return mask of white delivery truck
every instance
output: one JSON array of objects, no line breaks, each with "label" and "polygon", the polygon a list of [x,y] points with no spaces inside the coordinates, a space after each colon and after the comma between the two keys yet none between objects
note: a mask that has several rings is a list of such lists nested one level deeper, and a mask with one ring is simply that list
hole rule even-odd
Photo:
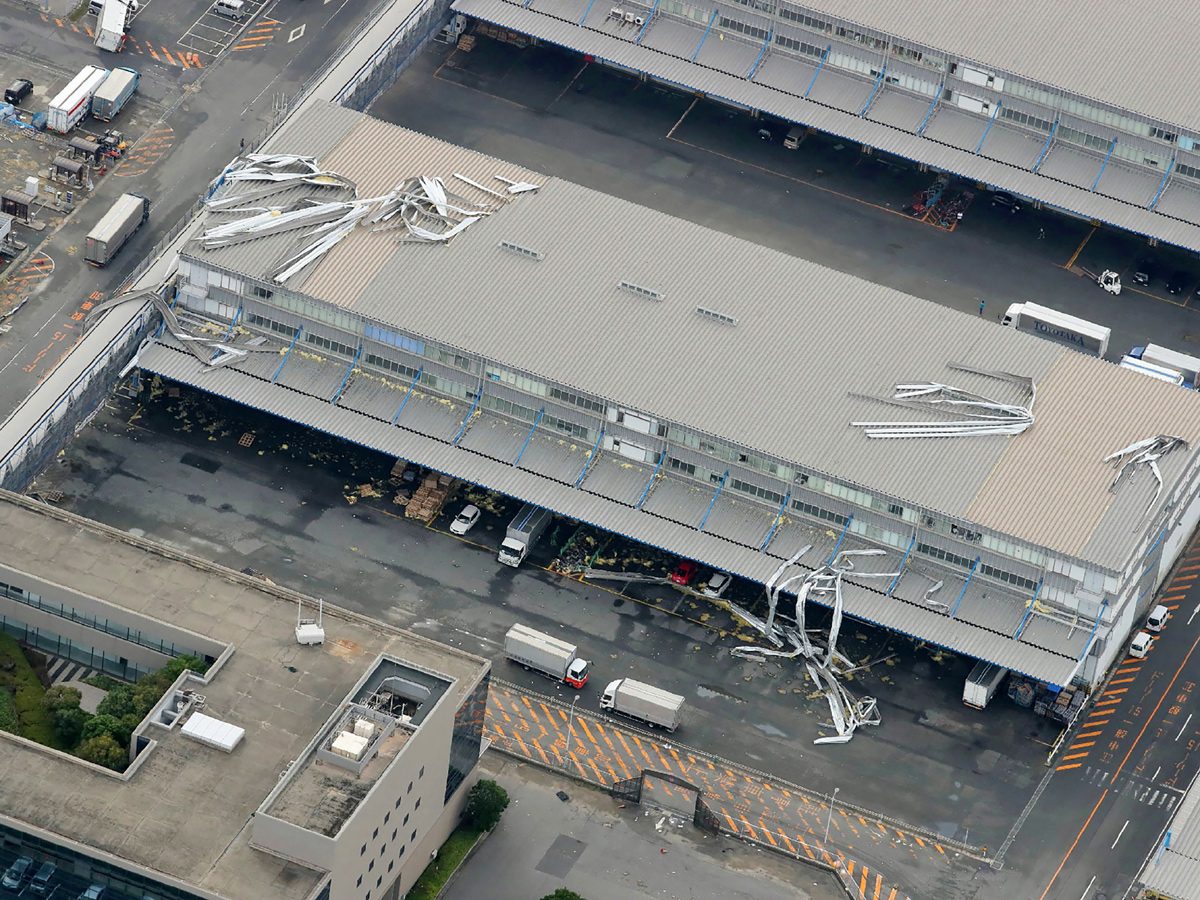
[{"label": "white delivery truck", "polygon": [[1120,366],[1154,379],[1180,386],[1184,385],[1184,375],[1177,370],[1139,359],[1127,354],[1121,359]]},{"label": "white delivery truck", "polygon": [[788,149],[798,149],[805,136],[806,128],[801,125],[793,125],[789,130],[784,140],[784,147]]},{"label": "white delivery truck", "polygon": [[84,67],[53,99],[48,107],[46,128],[64,134],[69,132],[89,113],[93,96],[96,90],[108,76],[109,71],[101,66],[90,65]]},{"label": "white delivery truck", "polygon": [[514,624],[506,634],[504,647],[506,659],[577,688],[582,688],[587,681],[590,671],[590,662],[579,657],[576,646],[520,624]]},{"label": "white delivery truck", "polygon": [[981,660],[972,670],[966,680],[964,688],[963,701],[966,705],[979,709],[984,709],[993,697],[1010,670]]},{"label": "white delivery truck", "polygon": [[94,118],[107,122],[114,118],[133,95],[138,87],[140,76],[136,70],[126,67],[118,67],[111,72],[94,94],[92,104],[92,114]]},{"label": "white delivery truck", "polygon": [[604,691],[600,703],[600,709],[615,712],[673,732],[680,724],[684,697],[629,678],[624,678],[610,682]]},{"label": "white delivery truck", "polygon": [[148,198],[136,193],[124,193],[86,236],[84,260],[97,267],[105,267],[129,238],[148,219],[150,204]]},{"label": "white delivery truck", "polygon": [[98,15],[94,44],[100,49],[112,52],[119,52],[126,37],[126,29],[132,15],[132,9],[127,0],[105,0]]},{"label": "white delivery truck", "polygon": [[552,519],[552,514],[549,510],[526,503],[510,523],[498,554],[499,562],[514,567],[519,566]]},{"label": "white delivery truck", "polygon": [[1002,320],[1003,325],[1067,344],[1100,357],[1105,355],[1111,335],[1111,329],[1037,304],[1027,302],[1010,304]]},{"label": "white delivery truck", "polygon": [[1196,357],[1153,344],[1143,346],[1133,347],[1127,356],[1174,370],[1182,374],[1184,378],[1182,386],[1195,390],[1200,382],[1200,360]]}]

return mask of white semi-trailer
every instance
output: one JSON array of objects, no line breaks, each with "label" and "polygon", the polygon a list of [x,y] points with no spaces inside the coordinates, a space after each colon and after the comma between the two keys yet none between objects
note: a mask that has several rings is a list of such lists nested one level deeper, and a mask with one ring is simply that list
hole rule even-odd
[{"label": "white semi-trailer", "polygon": [[514,624],[506,634],[504,647],[506,659],[577,688],[582,688],[588,679],[590,668],[589,662],[579,657],[576,646],[520,624]]},{"label": "white semi-trailer", "polygon": [[684,697],[632,679],[624,678],[608,683],[600,702],[601,709],[615,712],[673,732],[680,725]]},{"label": "white semi-trailer", "polygon": [[1037,304],[1027,302],[1010,304],[1002,320],[1003,325],[1066,344],[1101,357],[1105,355],[1111,335],[1111,329]]}]

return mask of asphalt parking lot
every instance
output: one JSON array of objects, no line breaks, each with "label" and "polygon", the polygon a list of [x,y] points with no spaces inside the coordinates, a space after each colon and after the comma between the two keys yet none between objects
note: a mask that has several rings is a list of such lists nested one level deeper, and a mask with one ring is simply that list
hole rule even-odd
[{"label": "asphalt parking lot", "polygon": [[[557,176],[973,314],[985,303],[985,316],[1000,318],[1009,302],[1040,302],[1113,328],[1108,358],[1117,359],[1132,346],[1151,341],[1186,352],[1200,352],[1200,330],[1193,318],[1196,301],[1188,295],[1200,282],[1200,260],[1169,247],[1149,250],[1140,239],[1057,214],[1025,208],[1015,213],[991,203],[989,194],[976,185],[951,182],[950,191],[974,194],[950,229],[904,211],[935,179],[897,158],[862,154],[858,148],[814,133],[796,151],[783,148],[784,126],[622,74],[551,48],[518,48],[480,37],[469,54],[433,43],[371,110],[375,116]],[[1108,268],[1124,273],[1126,289],[1119,298],[1109,295],[1076,271]],[[1147,289],[1130,285],[1130,276],[1138,258],[1155,257],[1160,273]],[[1183,294],[1168,295],[1164,279],[1178,268],[1192,274]],[[770,141],[759,140],[758,129],[765,126],[773,134]]]}]

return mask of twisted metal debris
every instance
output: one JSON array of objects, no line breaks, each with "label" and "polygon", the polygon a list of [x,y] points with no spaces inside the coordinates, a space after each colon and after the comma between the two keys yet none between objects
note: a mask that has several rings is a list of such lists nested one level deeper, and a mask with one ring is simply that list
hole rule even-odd
[{"label": "twisted metal debris", "polygon": [[[776,570],[766,584],[769,607],[768,618],[764,621],[731,603],[733,613],[758,631],[776,648],[789,644],[791,649],[772,649],[764,647],[741,647],[730,651],[734,656],[752,659],[776,658],[787,659],[803,658],[805,669],[815,685],[826,695],[836,736],[816,738],[815,743],[844,743],[850,741],[859,726],[881,724],[875,697],[854,698],[836,678],[835,664],[846,671],[852,668],[851,662],[836,649],[843,615],[842,578],[854,570],[854,557],[881,556],[886,551],[879,549],[840,552],[830,564],[783,579],[784,575],[812,546],[806,546]],[[805,620],[808,597],[832,594],[833,617],[823,651],[810,639]],[[775,623],[779,594],[796,582],[800,582],[796,595],[794,625]],[[855,573],[860,578],[894,578],[898,573]]]},{"label": "twisted metal debris", "polygon": [[1112,462],[1119,472],[1108,489],[1114,493],[1123,479],[1132,480],[1141,466],[1149,469],[1156,479],[1156,489],[1146,508],[1146,514],[1151,510],[1160,495],[1164,484],[1157,462],[1171,451],[1181,447],[1186,450],[1189,442],[1181,438],[1168,435],[1160,435],[1134,443],[1103,458],[1104,463]]},{"label": "twisted metal debris", "polygon": [[959,437],[1020,434],[1034,424],[1033,408],[1037,388],[1032,379],[1003,372],[982,370],[955,364],[949,368],[998,380],[1027,391],[1028,398],[1025,403],[1004,403],[954,386],[933,382],[896,384],[892,398],[867,398],[892,405],[954,417],[947,420],[933,421],[851,422],[852,427],[864,428],[868,438]]}]

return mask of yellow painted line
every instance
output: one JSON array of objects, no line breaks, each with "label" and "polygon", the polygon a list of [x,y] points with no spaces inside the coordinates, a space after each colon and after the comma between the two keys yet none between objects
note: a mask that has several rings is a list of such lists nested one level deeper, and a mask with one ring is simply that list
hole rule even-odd
[{"label": "yellow painted line", "polygon": [[636,735],[630,735],[636,745],[648,764],[652,766],[654,765],[653,761],[642,746],[640,741]]},{"label": "yellow painted line", "polygon": [[879,900],[882,889],[882,876],[877,873],[875,887],[873,895],[873,900]]},{"label": "yellow painted line", "polygon": [[739,829],[733,819],[728,815],[729,814],[722,809],[722,813],[727,820],[729,826],[733,833],[736,834],[740,833]]},{"label": "yellow painted line", "polygon": [[848,860],[846,864],[847,866],[847,872],[849,876],[853,876],[854,868],[854,860]]},{"label": "yellow painted line", "polygon": [[861,870],[860,893],[860,897],[866,898],[866,887],[868,871],[867,867],[864,866]]},{"label": "yellow painted line", "polygon": [[[789,851],[796,855],[796,851],[791,842],[781,828],[778,831],[779,837],[783,840]],[[811,850],[810,855],[811,857]]]},{"label": "yellow painted line", "polygon": [[924,841],[922,840],[920,836],[914,835],[914,838],[920,847],[924,848],[926,846]]},{"label": "yellow painted line", "polygon": [[186,56],[187,55],[180,55],[180,61],[185,68],[190,69],[191,67]]},{"label": "yellow painted line", "polygon": [[778,843],[773,836],[761,818],[759,820],[759,824],[762,829],[765,836],[773,847],[778,847]]},{"label": "yellow painted line", "polygon": [[934,842],[934,846],[938,851],[941,855],[945,856],[945,852],[943,848],[938,844]]},{"label": "yellow painted line", "polygon": [[533,708],[532,704],[528,698],[522,697],[523,703],[535,722],[541,724],[540,720],[537,716]]},{"label": "yellow painted line", "polygon": [[1068,269],[1073,266],[1083,249],[1097,230],[1094,226],[1091,231],[1085,236],[1070,259],[1064,267]]},{"label": "yellow painted line", "polygon": [[582,717],[577,716],[576,719],[582,727],[589,740],[598,746],[598,743],[588,727],[587,720]]},{"label": "yellow painted line", "polygon": [[63,23],[61,19],[55,17],[55,21],[58,27],[63,27]]},{"label": "yellow painted line", "polygon": [[893,887],[887,899],[888,900],[896,900],[898,889],[897,887]]}]

